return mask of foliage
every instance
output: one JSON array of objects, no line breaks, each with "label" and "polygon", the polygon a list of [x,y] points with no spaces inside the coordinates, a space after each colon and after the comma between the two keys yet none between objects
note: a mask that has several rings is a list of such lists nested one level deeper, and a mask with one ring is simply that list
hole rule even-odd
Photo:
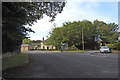
[{"label": "foliage", "polygon": [[114,23],[108,23],[108,24],[102,21],[100,21],[96,20],[95,22],[94,20],[94,24],[96,24],[97,28],[97,30],[99,37],[103,43],[109,42],[112,43],[116,42],[118,35],[116,32],[118,28],[117,29],[118,25]]},{"label": "foliage", "polygon": [[120,42],[116,43],[114,43],[114,49],[119,50],[120,50]]},{"label": "foliage", "polygon": [[106,46],[111,49],[114,49],[114,44],[107,44],[104,46]]},{"label": "foliage", "polygon": [[37,44],[35,43],[41,43],[43,41],[39,40],[33,40],[32,43],[35,44],[33,43]]},{"label": "foliage", "polygon": [[32,41],[30,39],[26,39],[26,37],[22,42],[22,44],[32,44]]},{"label": "foliage", "polygon": [[50,17],[51,18],[50,21],[53,21],[55,17],[57,14],[62,12],[64,5],[65,7],[65,2],[56,2],[52,1],[50,2],[3,2],[2,5],[2,42],[3,40],[2,47],[2,53],[9,52],[7,51],[12,52],[19,49],[23,39],[27,37],[25,36],[29,33],[27,32],[35,32],[33,31],[32,31],[30,27],[25,27],[25,25],[33,26],[31,25],[35,23],[33,22],[37,22],[38,19],[42,19],[44,14]]},{"label": "foliage", "polygon": [[[50,44],[54,45],[59,49],[61,44],[62,38],[61,33],[62,29],[58,27],[59,28],[55,28],[52,33],[51,35],[52,35],[47,41],[48,46]],[[58,33],[59,33],[59,34],[58,35]]]},{"label": "foliage", "polygon": [[36,47],[39,48],[41,46],[39,45]]},{"label": "foliage", "polygon": [[52,49],[38,49],[38,51],[58,51],[60,50]]},{"label": "foliage", "polygon": [[112,44],[106,44],[107,47],[115,50],[120,50],[120,42]]},{"label": "foliage", "polygon": [[77,21],[70,22],[67,22],[63,23],[62,27],[56,27],[51,31],[53,32],[50,32],[48,39],[48,43],[51,44],[55,45],[59,49],[61,44],[59,43],[64,42],[62,43],[67,43],[70,48],[73,45],[77,47],[78,49],[82,49],[82,28],[83,26],[84,39],[85,45],[85,49],[94,49],[94,47],[98,48],[99,47],[99,43],[101,42],[104,43],[108,42],[113,43],[117,40],[117,32],[116,34],[117,27],[118,25],[114,23],[108,23],[108,24],[102,21],[95,20],[93,23],[87,20],[84,20],[82,21],[75,22]]},{"label": "foliage", "polygon": [[79,49],[74,45],[73,45],[67,49],[70,51],[77,51]]}]

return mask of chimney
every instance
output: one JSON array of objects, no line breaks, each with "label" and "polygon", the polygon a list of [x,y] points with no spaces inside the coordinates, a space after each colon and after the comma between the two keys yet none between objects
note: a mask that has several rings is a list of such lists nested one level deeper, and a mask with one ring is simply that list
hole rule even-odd
[{"label": "chimney", "polygon": [[43,40],[44,42],[44,38],[43,36]]}]

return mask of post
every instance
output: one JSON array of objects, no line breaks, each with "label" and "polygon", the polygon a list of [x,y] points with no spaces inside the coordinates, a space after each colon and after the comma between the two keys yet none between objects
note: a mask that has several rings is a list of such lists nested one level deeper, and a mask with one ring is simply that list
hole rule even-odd
[{"label": "post", "polygon": [[82,48],[84,51],[84,36],[83,25],[82,28]]},{"label": "post", "polygon": [[60,51],[62,51],[62,40],[61,42],[61,46]]}]

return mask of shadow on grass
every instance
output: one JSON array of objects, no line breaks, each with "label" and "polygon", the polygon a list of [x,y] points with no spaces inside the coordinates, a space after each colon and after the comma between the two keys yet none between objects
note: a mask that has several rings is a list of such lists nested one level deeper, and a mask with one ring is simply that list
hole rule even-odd
[{"label": "shadow on grass", "polygon": [[28,62],[28,54],[26,53],[22,53],[9,57],[3,58],[2,61],[2,70],[6,70],[6,69],[15,67],[23,64]]}]

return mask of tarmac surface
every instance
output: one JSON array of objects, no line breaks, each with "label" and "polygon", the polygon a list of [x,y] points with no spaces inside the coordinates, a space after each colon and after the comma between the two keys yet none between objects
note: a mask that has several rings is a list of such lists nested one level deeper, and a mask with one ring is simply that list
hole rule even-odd
[{"label": "tarmac surface", "polygon": [[78,53],[64,52],[59,52],[41,51],[28,51],[29,63],[26,64],[21,66],[5,70],[2,74],[4,78],[118,78],[118,54],[117,54],[107,53],[109,54],[100,53],[97,51],[90,51],[82,53]]}]

